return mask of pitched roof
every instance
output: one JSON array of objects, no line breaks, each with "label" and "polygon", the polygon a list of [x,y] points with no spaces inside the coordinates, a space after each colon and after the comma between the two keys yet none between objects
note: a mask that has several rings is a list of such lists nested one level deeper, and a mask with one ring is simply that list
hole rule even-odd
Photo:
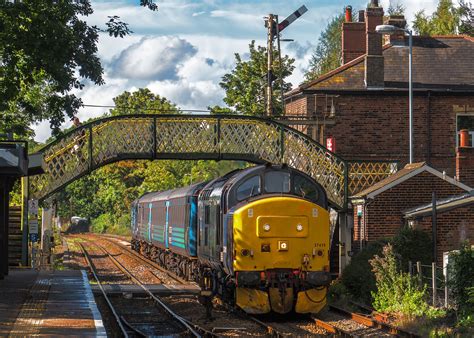
[{"label": "pitched roof", "polygon": [[447,176],[433,168],[429,166],[424,162],[408,164],[402,169],[392,175],[381,181],[362,191],[351,197],[351,198],[355,199],[362,198],[367,198],[371,199],[383,192],[397,185],[422,172],[426,171],[440,178],[445,180],[454,185],[469,192],[472,189],[466,185]]},{"label": "pitched roof", "polygon": [[[461,35],[453,35],[455,36],[413,37],[413,86],[415,90],[427,90],[474,91],[474,73],[471,68],[474,63],[474,38]],[[365,67],[364,63],[365,55],[361,56],[314,80],[303,84],[286,94],[287,97],[304,91],[321,90],[367,90],[364,80]],[[396,40],[383,47],[385,90],[404,90],[408,88],[408,37],[404,39]]]},{"label": "pitched roof", "polygon": [[[442,212],[472,204],[474,205],[474,189],[470,193],[448,197],[449,198],[440,199],[436,201],[436,212]],[[404,218],[413,218],[422,216],[431,215],[433,207],[433,203],[429,203],[404,211]]]}]

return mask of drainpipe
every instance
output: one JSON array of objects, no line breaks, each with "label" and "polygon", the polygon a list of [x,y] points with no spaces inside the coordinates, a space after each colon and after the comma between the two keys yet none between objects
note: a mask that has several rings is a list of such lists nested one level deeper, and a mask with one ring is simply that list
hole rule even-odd
[{"label": "drainpipe", "polygon": [[431,165],[431,91],[427,91],[427,101],[428,99],[427,106],[427,155],[427,163],[430,167]]}]

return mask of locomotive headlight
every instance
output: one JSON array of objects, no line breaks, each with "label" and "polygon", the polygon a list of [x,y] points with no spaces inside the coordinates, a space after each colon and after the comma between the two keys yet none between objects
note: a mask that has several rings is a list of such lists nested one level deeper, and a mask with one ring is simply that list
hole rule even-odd
[{"label": "locomotive headlight", "polygon": [[301,224],[297,224],[296,229],[299,233],[300,232],[303,230],[303,225]]},{"label": "locomotive headlight", "polygon": [[264,224],[263,226],[263,230],[267,232],[270,231],[270,225],[268,224]]}]

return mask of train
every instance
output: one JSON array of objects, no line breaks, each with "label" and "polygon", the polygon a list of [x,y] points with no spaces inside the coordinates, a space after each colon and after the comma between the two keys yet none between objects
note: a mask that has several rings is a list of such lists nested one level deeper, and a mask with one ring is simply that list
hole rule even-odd
[{"label": "train", "polygon": [[326,304],[327,287],[331,280],[329,260],[329,244],[330,232],[328,203],[326,193],[321,185],[304,173],[284,165],[274,165],[266,164],[233,171],[211,181],[171,190],[147,193],[133,202],[131,207],[132,249],[138,252],[185,279],[196,282],[201,288],[201,294],[209,297],[218,296],[225,301],[236,305],[249,314],[262,314],[272,312],[283,314],[293,311],[297,313],[318,313]]}]

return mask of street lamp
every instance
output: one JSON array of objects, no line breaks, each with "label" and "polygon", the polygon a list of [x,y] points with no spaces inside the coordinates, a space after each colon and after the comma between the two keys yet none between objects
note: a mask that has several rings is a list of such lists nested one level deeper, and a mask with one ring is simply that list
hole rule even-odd
[{"label": "street lamp", "polygon": [[408,29],[405,29],[391,25],[378,25],[375,29],[376,33],[383,34],[392,35],[401,32],[407,33],[409,37],[409,163],[413,163],[413,99],[412,76],[412,31]]}]

